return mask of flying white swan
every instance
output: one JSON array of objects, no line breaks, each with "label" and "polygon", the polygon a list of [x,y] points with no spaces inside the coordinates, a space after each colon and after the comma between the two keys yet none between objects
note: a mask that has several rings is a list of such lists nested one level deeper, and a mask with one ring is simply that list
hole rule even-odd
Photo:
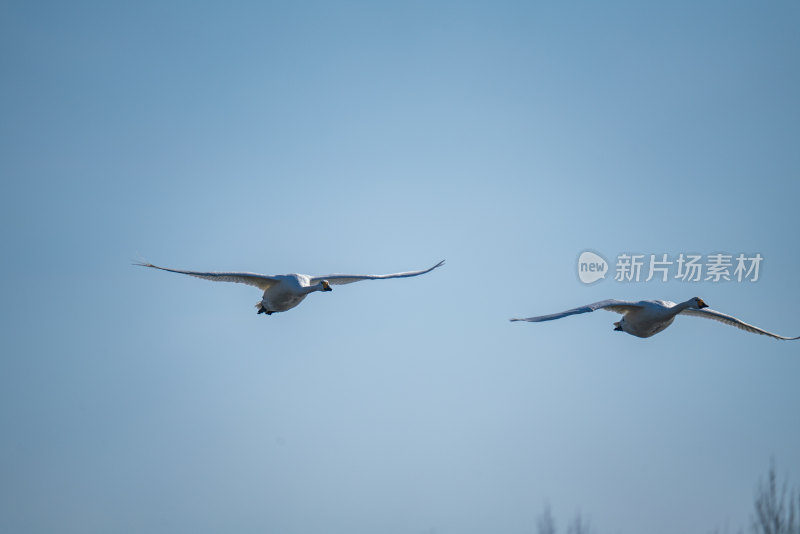
[{"label": "flying white swan", "polygon": [[423,270],[380,275],[356,275],[334,274],[322,276],[312,276],[294,273],[283,275],[266,275],[244,272],[198,272],[172,269],[161,267],[148,263],[134,263],[138,265],[183,274],[214,281],[233,282],[246,284],[257,287],[264,291],[262,299],[256,306],[259,314],[264,313],[268,315],[278,312],[283,312],[295,307],[309,294],[316,291],[332,291],[331,285],[342,285],[364,280],[399,278],[416,276],[427,273],[444,264],[443,260],[430,268]]},{"label": "flying white swan", "polygon": [[590,312],[601,309],[615,312],[624,315],[621,320],[614,323],[616,331],[622,331],[635,336],[643,338],[651,337],[667,328],[678,314],[709,318],[739,328],[748,332],[769,336],[776,339],[785,340],[796,340],[800,337],[784,337],[764,330],[744,322],[736,318],[708,308],[708,305],[701,299],[696,297],[678,304],[670,301],[650,300],[632,302],[609,299],[559,313],[520,319],[509,319],[513,321],[541,322],[552,320],[572,315]]}]

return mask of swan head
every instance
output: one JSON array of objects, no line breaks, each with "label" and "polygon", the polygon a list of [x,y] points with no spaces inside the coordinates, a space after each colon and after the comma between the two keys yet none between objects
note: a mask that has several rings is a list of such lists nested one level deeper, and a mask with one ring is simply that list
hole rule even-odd
[{"label": "swan head", "polygon": [[327,280],[322,280],[321,283],[322,287],[322,291],[331,291],[333,290],[330,284]]},{"label": "swan head", "polygon": [[697,309],[701,309],[709,307],[701,298],[697,297],[693,299]]}]

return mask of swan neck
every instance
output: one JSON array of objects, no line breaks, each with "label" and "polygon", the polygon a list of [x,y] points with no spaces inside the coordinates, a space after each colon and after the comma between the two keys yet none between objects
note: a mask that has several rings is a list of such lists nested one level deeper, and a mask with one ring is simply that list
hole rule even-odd
[{"label": "swan neck", "polygon": [[320,291],[324,290],[324,287],[321,282],[314,285],[309,286],[305,288],[304,287],[305,294],[309,294],[316,291]]},{"label": "swan neck", "polygon": [[692,308],[696,308],[695,302],[693,298],[678,304],[673,308],[675,310],[675,314],[679,313],[684,310],[687,309]]}]

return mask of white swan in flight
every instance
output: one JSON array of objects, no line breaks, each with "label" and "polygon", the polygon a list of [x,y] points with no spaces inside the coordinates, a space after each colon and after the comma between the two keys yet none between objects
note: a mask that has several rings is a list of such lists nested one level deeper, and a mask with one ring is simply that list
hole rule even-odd
[{"label": "white swan in flight", "polygon": [[322,276],[312,276],[294,273],[283,275],[266,275],[244,272],[202,272],[179,270],[161,267],[148,263],[134,263],[138,265],[183,274],[214,281],[235,282],[255,286],[264,291],[262,299],[256,306],[258,314],[265,313],[269,316],[273,313],[286,311],[298,305],[307,295],[316,291],[332,291],[332,285],[342,285],[364,280],[368,280],[411,277],[427,273],[445,264],[443,260],[433,266],[424,270],[378,275],[357,275],[333,274]]},{"label": "white swan in flight", "polygon": [[776,339],[785,340],[796,340],[800,337],[784,337],[764,330],[744,322],[736,318],[708,308],[708,305],[701,299],[696,297],[678,304],[670,301],[650,300],[632,302],[609,299],[559,313],[521,319],[515,318],[509,320],[514,321],[543,322],[572,315],[590,312],[600,309],[611,311],[622,314],[623,318],[619,321],[614,323],[616,331],[622,331],[635,336],[643,338],[651,337],[667,328],[678,314],[709,318],[741,329],[752,333],[769,336]]}]

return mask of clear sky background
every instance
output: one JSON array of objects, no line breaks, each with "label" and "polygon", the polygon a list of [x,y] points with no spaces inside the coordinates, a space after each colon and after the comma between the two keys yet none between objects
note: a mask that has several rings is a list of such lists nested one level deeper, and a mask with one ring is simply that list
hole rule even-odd
[{"label": "clear sky background", "polygon": [[[617,315],[601,312],[544,324],[508,323],[507,318],[550,313],[606,298],[683,300],[701,295],[712,307],[784,335],[799,335],[800,8],[796,2],[219,2],[10,2],[0,4],[0,134],[2,274],[0,317],[0,531],[22,533],[215,532],[443,534],[530,533],[548,502],[561,530],[578,510],[602,533],[700,533],[748,526],[755,487],[774,457],[778,473],[800,487],[800,342],[780,342],[701,319],[682,318],[658,336],[645,340],[611,331]],[[612,261],[620,252],[762,254],[764,260],[757,283],[579,283],[575,259],[588,248]],[[425,268],[446,257],[445,267],[415,279],[366,282],[312,295],[295,310],[267,317],[255,314],[258,290],[133,267],[136,259],[181,269],[254,271],[270,274],[381,273]]]}]

